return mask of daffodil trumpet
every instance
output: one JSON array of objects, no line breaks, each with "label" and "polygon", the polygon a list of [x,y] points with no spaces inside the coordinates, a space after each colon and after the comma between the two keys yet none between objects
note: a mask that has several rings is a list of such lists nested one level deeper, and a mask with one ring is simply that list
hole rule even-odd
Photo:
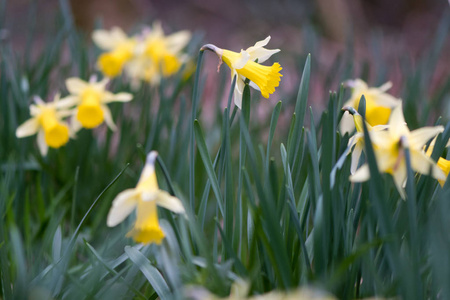
[{"label": "daffodil trumpet", "polygon": [[270,40],[270,36],[265,39],[265,40],[257,42],[254,46],[250,47],[245,50],[241,50],[240,53],[220,48],[212,44],[207,44],[201,47],[201,51],[209,50],[217,54],[220,60],[218,69],[223,61],[231,70],[231,78],[237,75],[237,79],[234,92],[234,104],[241,109],[243,88],[244,88],[246,79],[250,80],[249,86],[261,92],[261,96],[269,99],[269,95],[275,93],[275,88],[279,86],[282,75],[280,72],[282,68],[279,63],[275,63],[270,66],[261,65],[264,62],[274,54],[280,51],[279,49],[275,49],[271,50],[264,48]]}]

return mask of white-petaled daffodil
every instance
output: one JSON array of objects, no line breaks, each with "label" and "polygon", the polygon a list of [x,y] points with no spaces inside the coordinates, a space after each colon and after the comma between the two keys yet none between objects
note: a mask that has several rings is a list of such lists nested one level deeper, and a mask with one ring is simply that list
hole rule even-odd
[{"label": "white-petaled daffodil", "polygon": [[239,52],[240,53],[220,48],[211,44],[204,45],[200,50],[209,50],[215,52],[221,60],[226,63],[231,70],[231,78],[237,76],[236,84],[234,92],[234,101],[235,105],[241,108],[242,96],[246,78],[250,80],[250,86],[260,91],[263,97],[268,98],[270,94],[272,94],[279,85],[282,75],[280,72],[282,68],[279,63],[275,63],[271,66],[265,66],[261,64],[271,57],[274,54],[280,51],[279,49],[273,49],[271,50],[264,48],[270,40],[270,35],[265,39],[258,42],[253,46]]},{"label": "white-petaled daffodil", "polygon": [[95,30],[92,35],[92,39],[97,46],[103,50],[107,51],[99,56],[97,63],[97,65],[104,75],[108,77],[115,77],[121,73],[125,64],[134,56],[134,49],[137,43],[136,39],[128,37],[119,27],[114,27],[110,30]]},{"label": "white-petaled daffodil", "polygon": [[79,78],[74,77],[66,80],[66,86],[70,94],[62,100],[72,106],[76,106],[72,120],[72,125],[75,132],[82,127],[90,129],[98,126],[104,122],[113,130],[116,130],[116,126],[113,121],[110,110],[107,105],[109,102],[127,102],[133,99],[131,93],[123,93],[114,94],[106,90],[106,86],[109,82],[109,78],[105,78],[102,80],[97,82],[94,75],[89,82],[84,81]]},{"label": "white-petaled daffodil", "polygon": [[[404,120],[401,104],[393,109],[389,122],[389,128],[383,131],[371,132],[370,137],[374,146],[374,150],[379,171],[391,174],[393,176],[394,182],[402,198],[405,198],[403,186],[407,178],[407,173],[404,149],[409,149],[411,161],[411,166],[414,171],[423,174],[429,174],[439,180],[445,180],[445,175],[435,162],[423,152],[423,146],[431,139],[444,130],[443,126],[427,127],[420,128],[410,132]],[[365,164],[350,176],[350,180],[356,182],[367,181],[370,177],[369,166]]]},{"label": "white-petaled daffodil", "polygon": [[136,220],[132,229],[127,236],[131,236],[136,242],[147,243],[155,243],[160,244],[165,235],[158,222],[157,210],[157,206],[163,207],[177,213],[185,213],[184,208],[180,200],[165,191],[159,189],[155,169],[155,161],[158,155],[156,151],[151,151],[147,156],[146,163],[142,172],[138,183],[136,187],[132,189],[128,189],[118,194],[113,201],[112,206],[107,217],[107,225],[111,227],[115,226],[124,220],[124,219],[136,209]]},{"label": "white-petaled daffodil", "polygon": [[[392,83],[388,82],[377,88],[368,86],[363,80],[359,79],[347,80],[344,84],[352,89],[352,93],[350,97],[344,105],[344,107],[348,106],[358,108],[361,96],[364,95],[366,102],[366,113],[365,111],[366,122],[372,126],[380,125],[384,125],[388,122],[392,109],[402,103],[401,100],[394,97],[386,92],[392,87]],[[341,133],[350,132],[354,130],[354,123],[351,117],[346,112],[341,121]]]},{"label": "white-petaled daffodil", "polygon": [[39,97],[35,96],[34,99],[35,104],[30,104],[30,112],[31,118],[19,126],[16,131],[16,137],[21,138],[37,134],[37,142],[40,152],[44,156],[46,156],[49,147],[58,148],[66,144],[69,140],[70,135],[69,128],[66,122],[63,121],[64,118],[71,115],[72,113],[66,102],[60,101],[59,94],[56,94],[54,98],[53,102],[45,102]]}]

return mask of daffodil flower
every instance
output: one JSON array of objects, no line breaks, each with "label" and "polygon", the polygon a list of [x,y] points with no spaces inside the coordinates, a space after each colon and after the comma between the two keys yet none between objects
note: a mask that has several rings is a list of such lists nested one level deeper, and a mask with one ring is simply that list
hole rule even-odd
[{"label": "daffodil flower", "polygon": [[104,75],[110,77],[115,77],[121,73],[125,64],[133,57],[135,47],[137,43],[136,38],[129,38],[123,31],[123,30],[117,27],[113,27],[110,31],[106,30],[95,30],[92,35],[92,38],[94,42],[98,47],[107,52],[100,55],[97,62],[97,65]]},{"label": "daffodil flower", "polygon": [[113,201],[112,206],[107,217],[107,225],[111,227],[115,226],[124,220],[130,214],[135,210],[137,217],[133,229],[126,235],[133,237],[136,242],[147,243],[155,243],[160,244],[165,235],[158,223],[157,206],[163,207],[177,213],[184,213],[184,208],[181,202],[178,198],[172,196],[165,191],[159,189],[154,166],[157,155],[157,151],[153,151],[148,154],[145,166],[142,172],[136,188],[126,190],[117,195]]},{"label": "daffodil flower", "polygon": [[[359,161],[364,147],[364,141],[363,120],[362,116],[352,107],[344,107],[343,110],[349,112],[353,117],[356,129],[356,133],[350,138],[347,148],[349,152],[353,148],[352,152],[351,163],[351,173],[354,174],[358,166]],[[374,132],[384,130],[388,128],[388,125],[383,125],[371,126],[366,122],[367,127],[369,132],[374,131]]]},{"label": "daffodil flower", "polygon": [[144,30],[142,34],[139,38],[140,42],[136,46],[135,56],[129,61],[125,67],[126,72],[131,79],[134,80],[136,86],[136,79],[144,80],[153,84],[159,84],[161,78],[165,78],[171,76],[179,71],[182,65],[188,61],[188,56],[180,52],[188,43],[191,37],[191,33],[186,30],[180,31],[166,36],[163,30],[160,22],[155,22],[151,28]]},{"label": "daffodil flower", "polygon": [[237,76],[236,86],[234,92],[234,99],[235,105],[241,108],[243,90],[245,85],[245,79],[250,79],[250,86],[260,91],[263,97],[268,98],[270,94],[272,94],[279,85],[282,76],[280,72],[282,68],[279,63],[275,63],[271,66],[260,65],[280,50],[278,49],[269,50],[264,48],[270,40],[270,35],[265,39],[258,42],[253,46],[245,50],[241,50],[239,53],[224,49],[219,48],[211,44],[204,45],[200,50],[209,50],[215,52],[223,62],[227,64],[231,70],[231,78]]},{"label": "daffodil flower", "polygon": [[[405,148],[409,149],[411,160],[411,166],[414,171],[424,174],[429,174],[434,177],[439,180],[445,180],[445,175],[435,162],[423,152],[423,146],[431,139],[444,130],[443,126],[427,127],[420,128],[410,132],[404,120],[401,104],[393,109],[389,122],[389,128],[384,131],[371,132],[370,137],[374,146],[374,150],[378,167],[381,172],[389,173],[393,176],[394,182],[402,198],[405,198],[403,186],[407,178],[406,164],[404,150]],[[370,177],[369,166],[365,164],[350,176],[350,180],[356,182],[367,181]]]},{"label": "daffodil flower", "polygon": [[116,126],[113,121],[112,116],[107,104],[111,102],[127,102],[132,100],[132,95],[128,93],[122,93],[114,94],[106,90],[106,86],[109,81],[108,77],[98,82],[93,76],[89,82],[74,77],[66,80],[66,86],[70,94],[70,95],[64,98],[65,102],[73,106],[77,106],[74,112],[74,118],[72,118],[72,125],[74,130],[76,131],[83,127],[88,129],[97,127],[105,121],[108,126],[113,130],[116,130]]},{"label": "daffodil flower", "polygon": [[[450,172],[450,160],[448,160],[440,156],[437,162],[437,165],[444,173],[446,177],[447,178]],[[426,155],[430,157],[431,156],[435,145],[436,139],[438,137],[435,137],[430,144],[426,152]],[[446,178],[445,180],[439,180],[440,185],[443,186],[445,183]],[[449,141],[446,146],[446,147],[450,147],[450,139]]]},{"label": "daffodil flower", "polygon": [[64,118],[71,115],[72,113],[66,102],[60,100],[59,93],[54,98],[53,102],[45,102],[39,97],[34,97],[35,104],[30,104],[30,112],[31,118],[18,127],[16,131],[16,137],[21,138],[37,134],[37,141],[40,152],[43,156],[46,156],[49,147],[58,148],[66,144],[69,140],[70,133],[67,123],[63,121]]},{"label": "daffodil flower", "polygon": [[[391,109],[402,103],[401,100],[394,97],[386,93],[392,86],[392,82],[388,82],[377,88],[369,88],[367,84],[361,79],[357,79],[353,80],[349,80],[345,82],[345,86],[352,88],[352,93],[350,97],[343,106],[348,106],[358,108],[361,96],[364,95],[366,102],[366,110],[365,115],[367,123],[373,126],[387,124],[391,113]],[[346,113],[341,120],[341,132],[353,132],[354,126],[352,118]]]}]

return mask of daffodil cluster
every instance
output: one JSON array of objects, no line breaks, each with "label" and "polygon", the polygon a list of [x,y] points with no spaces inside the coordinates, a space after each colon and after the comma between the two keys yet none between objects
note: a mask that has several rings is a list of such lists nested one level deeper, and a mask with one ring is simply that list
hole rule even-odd
[{"label": "daffodil cluster", "polygon": [[182,52],[190,40],[191,36],[191,32],[184,30],[166,36],[162,28],[161,23],[155,22],[151,28],[146,28],[140,33],[130,37],[120,28],[114,27],[110,30],[95,30],[92,35],[93,40],[96,45],[105,52],[100,55],[97,61],[97,66],[104,75],[111,78],[119,75],[123,72],[129,77],[133,86],[138,87],[141,81],[145,81],[154,84],[158,84],[162,78],[172,76],[180,70],[182,65],[188,62],[188,56]]},{"label": "daffodil cluster", "polygon": [[[431,152],[425,153],[424,148],[425,144],[435,137],[444,130],[443,126],[425,127],[412,131],[409,130],[405,122],[402,110],[402,105],[400,104],[393,109],[387,126],[377,126],[373,127],[367,126],[373,146],[378,167],[381,172],[387,173],[392,175],[395,184],[402,198],[405,198],[404,186],[407,179],[407,173],[405,151],[408,148],[410,155],[412,169],[416,172],[432,176],[441,182],[445,181],[449,171],[449,164],[443,158],[439,165],[430,158]],[[350,147],[355,146],[352,155],[352,170],[357,165],[361,152],[361,143],[364,143],[362,127],[362,118],[352,109],[346,109],[350,112],[353,112],[356,126],[358,132],[350,139]],[[364,164],[350,176],[350,180],[356,182],[366,181],[370,178],[370,174],[368,164]]]},{"label": "daffodil cluster", "polygon": [[[44,157],[47,153],[49,147],[54,148],[58,148],[64,145],[69,141],[69,137],[75,138],[75,134],[83,127],[89,129],[95,128],[105,121],[112,130],[117,130],[107,104],[111,102],[127,102],[132,100],[132,95],[128,93],[123,93],[113,94],[105,88],[110,80],[106,78],[98,82],[94,75],[89,82],[84,81],[79,78],[70,78],[66,80],[66,86],[70,94],[61,99],[58,93],[52,102],[45,102],[39,97],[34,98],[35,103],[30,105],[30,112],[31,118],[18,127],[16,131],[16,137],[21,138],[37,134],[37,140],[40,151]],[[70,126],[65,119],[71,117]]]}]

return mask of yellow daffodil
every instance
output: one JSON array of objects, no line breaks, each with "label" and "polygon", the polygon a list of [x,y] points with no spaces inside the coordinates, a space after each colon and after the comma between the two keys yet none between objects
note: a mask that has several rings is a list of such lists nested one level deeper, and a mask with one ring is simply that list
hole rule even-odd
[{"label": "yellow daffodil", "polygon": [[[443,172],[447,178],[450,172],[450,160],[448,160],[442,157],[441,156],[438,160],[437,165]],[[438,137],[435,137],[430,144],[426,152],[426,155],[430,157],[431,156],[435,145],[436,139]],[[440,185],[443,186],[445,183],[446,178],[445,180],[439,180]],[[446,146],[446,147],[450,147],[450,139],[449,141]]]},{"label": "yellow daffodil", "polygon": [[150,29],[144,30],[140,39],[141,40],[136,47],[136,56],[126,65],[125,70],[128,75],[136,84],[136,80],[144,80],[153,84],[159,84],[161,78],[165,78],[171,76],[179,71],[182,65],[188,61],[188,56],[181,53],[181,50],[186,47],[191,37],[191,33],[186,30],[180,31],[166,36],[159,21],[155,22]]},{"label": "yellow daffodil", "polygon": [[106,90],[106,86],[110,80],[106,78],[98,82],[94,76],[89,82],[84,81],[78,78],[70,78],[66,80],[66,86],[70,94],[70,95],[64,98],[65,102],[73,106],[77,106],[74,112],[76,118],[72,118],[72,125],[74,130],[77,131],[82,127],[90,129],[98,126],[105,121],[108,126],[113,130],[116,130],[116,126],[113,121],[110,110],[106,104],[113,102],[127,102],[132,100],[132,95],[128,93],[122,93],[114,94]]},{"label": "yellow daffodil", "polygon": [[[348,149],[349,153],[353,147],[352,155],[351,166],[351,173],[354,174],[357,168],[362,152],[364,148],[364,138],[363,123],[363,119],[361,115],[353,108],[349,107],[344,107],[343,110],[348,111],[353,117],[356,129],[356,133],[351,137],[348,144]],[[383,125],[371,126],[366,122],[367,127],[369,132],[374,131],[378,131],[387,129],[389,125]]]},{"label": "yellow daffodil", "polygon": [[[377,88],[369,88],[367,84],[361,79],[357,79],[353,80],[349,80],[344,84],[348,87],[352,88],[352,93],[350,97],[344,105],[347,106],[358,108],[361,96],[364,95],[366,102],[366,110],[365,114],[366,120],[371,126],[382,125],[387,124],[391,113],[391,109],[402,103],[401,100],[394,97],[386,93],[392,86],[391,82],[388,82]],[[341,132],[352,132],[354,128],[353,120],[348,114],[345,113],[341,121]]]},{"label": "yellow daffodil", "polygon": [[42,155],[45,156],[48,151],[48,147],[58,148],[66,144],[69,140],[70,134],[68,124],[62,120],[73,113],[68,109],[69,107],[65,101],[59,101],[59,93],[54,98],[53,102],[44,102],[40,97],[34,97],[35,104],[30,104],[30,112],[31,118],[18,127],[16,131],[16,137],[21,138],[37,134],[37,141],[39,149]]},{"label": "yellow daffodil", "polygon": [[[424,174],[429,174],[434,177],[439,180],[445,180],[445,175],[435,162],[428,157],[422,150],[424,145],[431,139],[444,130],[443,126],[428,127],[424,127],[410,132],[404,120],[401,104],[393,109],[389,122],[389,128],[384,131],[371,132],[370,137],[373,144],[378,167],[381,172],[385,172],[392,175],[396,186],[403,199],[405,196],[403,186],[407,178],[406,164],[404,151],[405,147],[409,149],[411,160],[411,166],[414,171]],[[368,165],[366,163],[350,177],[350,181],[359,182],[368,180],[370,176]]]},{"label": "yellow daffodil", "polygon": [[135,38],[129,38],[123,31],[123,30],[117,27],[113,27],[110,31],[106,30],[95,30],[92,35],[92,39],[97,46],[103,50],[109,51],[100,55],[97,62],[97,65],[104,75],[110,77],[115,77],[121,73],[126,62],[128,62],[133,56],[135,46],[137,42]]},{"label": "yellow daffodil", "polygon": [[266,39],[258,42],[253,46],[245,50],[241,50],[239,53],[224,49],[219,48],[211,44],[204,45],[200,50],[209,50],[215,52],[223,62],[227,64],[231,70],[231,77],[237,76],[236,86],[234,92],[234,99],[235,105],[241,108],[243,89],[247,78],[251,81],[250,86],[260,91],[263,97],[268,98],[270,94],[272,94],[279,85],[282,76],[280,72],[282,68],[279,63],[275,63],[271,66],[265,66],[260,64],[264,62],[274,54],[280,51],[279,49],[268,50],[264,48],[268,43],[270,39],[270,35]]},{"label": "yellow daffodil", "polygon": [[136,188],[126,190],[117,195],[113,202],[107,218],[107,225],[111,227],[115,226],[124,220],[130,214],[135,210],[137,217],[133,229],[126,235],[133,237],[136,242],[147,243],[160,243],[164,237],[164,233],[159,225],[157,213],[157,206],[163,207],[177,213],[184,213],[184,208],[181,202],[178,198],[172,196],[165,191],[159,189],[155,171],[155,162],[157,155],[157,151],[153,151],[148,154],[145,165]]}]

